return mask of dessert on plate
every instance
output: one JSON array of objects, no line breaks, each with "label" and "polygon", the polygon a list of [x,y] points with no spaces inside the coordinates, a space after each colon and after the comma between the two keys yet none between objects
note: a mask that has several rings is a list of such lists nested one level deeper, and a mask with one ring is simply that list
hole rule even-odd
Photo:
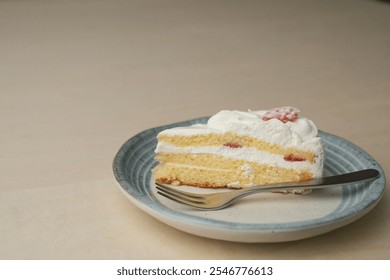
[{"label": "dessert on plate", "polygon": [[157,137],[158,143],[155,151],[158,164],[153,170],[153,175],[156,182],[177,185],[184,185],[213,188],[241,188],[272,183],[316,178],[323,176],[324,148],[316,126],[312,120],[300,116],[300,111],[293,107],[281,107],[268,110],[251,111],[245,112],[241,111],[223,110],[209,118],[207,124],[198,124],[186,127],[177,127],[161,131]]}]

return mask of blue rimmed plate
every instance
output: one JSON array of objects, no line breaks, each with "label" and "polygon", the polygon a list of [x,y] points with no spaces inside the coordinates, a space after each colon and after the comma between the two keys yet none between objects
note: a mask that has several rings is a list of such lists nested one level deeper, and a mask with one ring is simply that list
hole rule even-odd
[{"label": "blue rimmed plate", "polygon": [[[353,222],[371,210],[379,201],[384,193],[385,183],[385,175],[379,164],[368,154],[360,148],[346,140],[325,132],[319,132],[324,142],[326,155],[325,166],[326,175],[340,174],[367,168],[377,169],[382,176],[373,182],[354,184],[314,191],[309,195],[284,195],[272,193],[254,195],[244,198],[228,208],[216,211],[199,211],[171,201],[156,194],[151,171],[156,164],[154,160],[154,150],[157,144],[156,135],[161,131],[168,128],[207,122],[207,117],[197,119],[163,126],[146,130],[134,136],[124,143],[116,155],[113,162],[113,172],[121,190],[128,199],[141,209],[164,223],[183,231],[200,236],[216,239],[241,242],[277,242],[303,239],[325,233]],[[219,191],[198,188],[184,187],[199,192]]]}]

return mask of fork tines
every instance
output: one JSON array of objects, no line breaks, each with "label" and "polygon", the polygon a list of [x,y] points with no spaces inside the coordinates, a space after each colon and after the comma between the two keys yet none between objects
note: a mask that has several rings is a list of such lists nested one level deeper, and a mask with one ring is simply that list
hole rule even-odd
[{"label": "fork tines", "polygon": [[158,190],[157,193],[169,199],[177,202],[182,204],[194,206],[194,207],[198,206],[205,205],[204,197],[197,195],[193,193],[189,193],[182,191],[178,191],[171,187],[158,183],[156,183],[157,187],[155,188]]}]

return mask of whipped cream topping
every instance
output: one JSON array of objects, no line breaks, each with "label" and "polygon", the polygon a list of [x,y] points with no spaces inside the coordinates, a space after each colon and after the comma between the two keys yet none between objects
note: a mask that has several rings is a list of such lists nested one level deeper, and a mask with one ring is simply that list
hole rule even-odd
[{"label": "whipped cream topping", "polygon": [[310,120],[304,117],[298,116],[292,121],[283,122],[277,118],[263,120],[263,117],[270,112],[266,110],[252,111],[247,112],[234,110],[223,110],[214,115],[208,120],[207,124],[199,124],[187,127],[179,127],[166,130],[161,132],[161,134],[176,135],[193,135],[197,134],[218,133],[234,132],[240,135],[245,135],[266,141],[278,145],[298,148],[315,152],[322,149],[322,145],[321,140],[318,136],[318,130],[315,124]]},{"label": "whipped cream topping", "polygon": [[208,122],[207,126],[213,129],[220,130],[224,132],[232,131],[240,134],[244,134],[264,139],[265,135],[273,135],[275,141],[282,136],[292,136],[296,142],[303,142],[311,139],[317,136],[318,130],[315,124],[307,118],[299,117],[294,121],[284,122],[276,118],[265,120],[261,119],[268,111],[263,110],[259,111],[242,112],[240,111],[230,111],[224,110],[211,117]]}]

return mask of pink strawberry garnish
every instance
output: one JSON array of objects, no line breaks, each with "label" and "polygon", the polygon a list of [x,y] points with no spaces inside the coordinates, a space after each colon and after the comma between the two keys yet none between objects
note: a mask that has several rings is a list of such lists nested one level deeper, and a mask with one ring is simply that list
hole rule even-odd
[{"label": "pink strawberry garnish", "polygon": [[275,108],[266,112],[263,116],[262,119],[265,121],[267,121],[274,118],[278,119],[284,123],[289,122],[294,122],[298,117],[299,110],[297,108],[291,107],[278,107],[280,108]]},{"label": "pink strawberry garnish", "polygon": [[292,154],[289,154],[284,156],[284,160],[293,162],[300,161],[305,161],[306,159],[300,156]]},{"label": "pink strawberry garnish", "polygon": [[242,145],[241,145],[237,143],[232,142],[228,142],[223,145],[231,148],[242,148]]}]

